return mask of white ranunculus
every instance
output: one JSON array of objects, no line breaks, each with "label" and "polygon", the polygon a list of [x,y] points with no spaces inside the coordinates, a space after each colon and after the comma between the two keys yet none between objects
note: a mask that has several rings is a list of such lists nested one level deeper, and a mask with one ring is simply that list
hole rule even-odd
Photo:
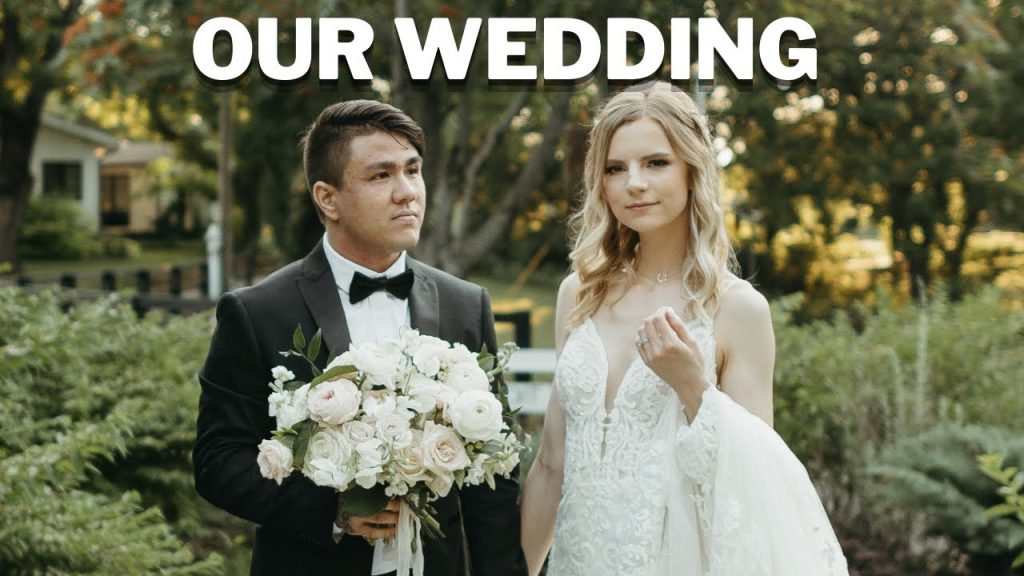
[{"label": "white ranunculus", "polygon": [[295,379],[295,374],[284,366],[280,365],[272,368],[272,376],[277,383],[285,383]]},{"label": "white ranunculus", "polygon": [[454,343],[451,348],[445,351],[442,356],[443,362],[448,365],[453,365],[467,363],[477,364],[477,355],[469,350],[466,346],[460,343]]},{"label": "white ranunculus", "polygon": [[403,412],[393,412],[377,419],[376,423],[377,437],[386,443],[390,444],[394,449],[400,449],[410,445],[412,441],[409,418],[405,416]]},{"label": "white ranunculus", "polygon": [[375,434],[375,428],[371,425],[359,420],[353,420],[342,425],[340,430],[352,446],[357,446],[368,440],[372,439]]},{"label": "white ranunculus", "polygon": [[310,384],[306,384],[293,391],[274,392],[268,397],[269,409],[269,415],[276,418],[278,431],[290,428],[309,417],[307,405],[307,396]]},{"label": "white ranunculus", "polygon": [[456,431],[469,441],[486,441],[500,438],[503,425],[501,402],[488,391],[471,390],[460,395],[449,408],[449,414]]},{"label": "white ranunculus", "polygon": [[341,432],[332,428],[319,428],[311,437],[308,445],[303,472],[319,485],[332,487],[338,489],[344,489],[353,478],[353,447]]},{"label": "white ranunculus", "polygon": [[262,441],[259,446],[259,453],[257,459],[261,474],[263,477],[274,480],[279,484],[290,474],[292,467],[293,459],[293,455],[291,451],[286,445],[275,439],[268,439]]},{"label": "white ranunculus", "polygon": [[308,395],[308,407],[310,416],[314,421],[327,425],[338,426],[355,418],[359,410],[362,396],[357,387],[350,381],[346,379],[338,379],[319,383]]},{"label": "white ranunculus", "polygon": [[473,390],[488,391],[490,388],[489,380],[485,372],[480,368],[476,362],[463,362],[453,366],[448,370],[447,377],[447,384],[461,394]]},{"label": "white ranunculus", "polygon": [[454,480],[454,472],[470,465],[470,461],[463,445],[455,431],[448,427],[436,424],[429,420],[425,423],[421,447],[421,451],[424,467],[434,476],[428,483],[432,489],[440,496],[446,496]]}]

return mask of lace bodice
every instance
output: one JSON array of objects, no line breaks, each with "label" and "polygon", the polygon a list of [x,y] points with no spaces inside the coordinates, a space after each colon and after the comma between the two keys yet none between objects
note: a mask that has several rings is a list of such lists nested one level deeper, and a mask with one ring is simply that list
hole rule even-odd
[{"label": "lace bodice", "polygon": [[[805,470],[771,428],[713,387],[707,391],[692,426],[686,422],[673,390],[637,357],[625,372],[609,411],[605,409],[608,364],[605,349],[593,321],[588,318],[568,335],[555,371],[555,391],[565,416],[564,476],[548,573],[552,576],[648,575],[681,576],[846,576],[845,560]],[[703,353],[708,381],[717,385],[714,338],[710,319],[686,324]]]},{"label": "lace bodice", "polygon": [[[671,456],[672,438],[657,435],[665,405],[674,398],[675,392],[637,357],[627,369],[617,389],[610,412],[605,407],[608,365],[605,349],[593,321],[588,318],[570,333],[561,354],[555,375],[555,389],[565,415],[565,464],[562,495],[550,565],[551,575],[651,574],[660,554],[667,486],[663,462]],[[704,355],[709,381],[715,382],[714,341],[707,323],[694,323],[688,326]]]}]

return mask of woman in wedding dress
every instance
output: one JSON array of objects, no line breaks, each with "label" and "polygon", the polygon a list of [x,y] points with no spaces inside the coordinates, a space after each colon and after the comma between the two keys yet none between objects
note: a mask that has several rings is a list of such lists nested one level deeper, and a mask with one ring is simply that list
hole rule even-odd
[{"label": "woman in wedding dress", "polygon": [[771,427],[774,339],[767,301],[749,283],[736,277],[718,198],[716,155],[706,120],[688,95],[663,82],[626,90],[611,99],[595,120],[585,164],[585,200],[575,222],[572,274],[560,285],[556,314],[556,346],[559,358],[541,446],[524,488],[522,541],[532,576],[538,574],[550,547],[549,576],[646,575],[697,576],[847,576],[845,559],[806,470]]}]

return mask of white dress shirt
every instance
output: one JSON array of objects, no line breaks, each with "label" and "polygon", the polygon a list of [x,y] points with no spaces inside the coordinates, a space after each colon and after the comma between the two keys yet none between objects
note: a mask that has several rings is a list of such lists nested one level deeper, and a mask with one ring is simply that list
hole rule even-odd
[{"label": "white dress shirt", "polygon": [[[378,342],[387,338],[397,338],[401,327],[410,325],[411,321],[408,300],[398,298],[385,290],[378,290],[356,304],[350,302],[349,289],[355,272],[359,272],[370,278],[376,278],[382,274],[360,265],[342,256],[332,247],[325,233],[322,241],[327,259],[338,290],[352,344],[357,345],[369,342]],[[378,541],[374,548],[372,575],[384,574],[397,570],[397,559],[393,546],[387,546],[384,541]],[[392,277],[402,273],[406,270],[406,253],[402,252],[398,259],[382,275]],[[340,531],[335,527],[335,538],[340,538]],[[339,354],[345,351],[334,351]]]}]

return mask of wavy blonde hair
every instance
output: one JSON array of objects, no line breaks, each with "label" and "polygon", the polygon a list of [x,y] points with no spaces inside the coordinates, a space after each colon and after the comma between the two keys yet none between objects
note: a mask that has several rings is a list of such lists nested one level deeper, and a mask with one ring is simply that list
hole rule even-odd
[{"label": "wavy blonde hair", "polygon": [[684,255],[683,282],[687,304],[683,314],[690,318],[708,318],[716,312],[727,272],[739,270],[725,230],[723,213],[718,200],[718,170],[714,148],[707,120],[688,94],[665,82],[655,82],[626,89],[610,99],[596,117],[589,138],[589,145],[585,161],[582,207],[570,220],[573,248],[569,256],[580,281],[575,307],[566,319],[569,327],[575,326],[594,313],[623,278],[628,282],[634,281],[640,236],[615,218],[605,198],[604,185],[605,166],[612,137],[620,127],[642,118],[650,118],[661,126],[675,151],[687,164],[689,198],[685,209],[688,232],[688,254]]}]

